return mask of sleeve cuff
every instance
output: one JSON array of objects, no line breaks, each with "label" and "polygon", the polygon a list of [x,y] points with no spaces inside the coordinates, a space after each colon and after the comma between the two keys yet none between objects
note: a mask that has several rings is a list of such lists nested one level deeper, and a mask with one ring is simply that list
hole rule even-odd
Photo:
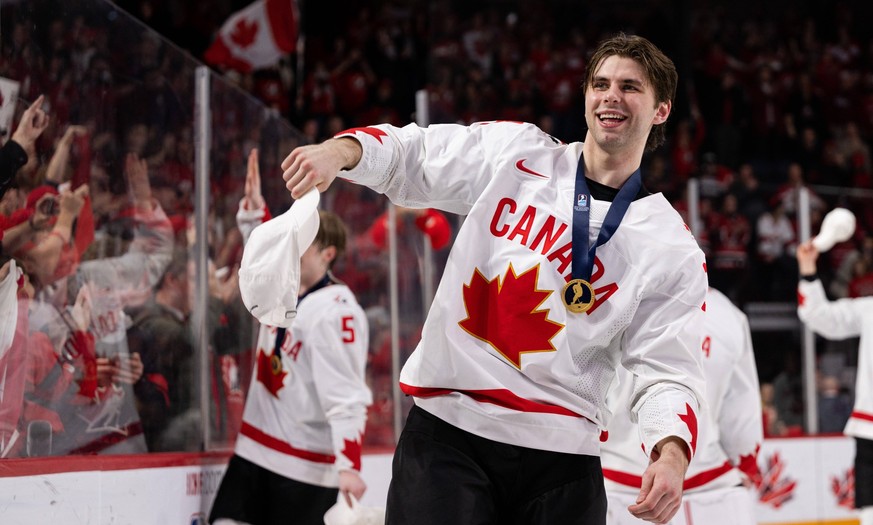
[{"label": "sleeve cuff", "polygon": [[369,127],[367,128],[356,128],[339,133],[333,138],[351,138],[356,140],[360,143],[362,150],[362,155],[357,165],[349,170],[340,170],[339,176],[353,182],[371,187],[379,186],[387,179],[391,171],[395,145],[392,137],[379,127]]}]

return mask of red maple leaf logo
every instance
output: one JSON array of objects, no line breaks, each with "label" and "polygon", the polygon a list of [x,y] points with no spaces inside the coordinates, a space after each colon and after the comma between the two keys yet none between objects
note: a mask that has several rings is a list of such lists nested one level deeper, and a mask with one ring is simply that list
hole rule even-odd
[{"label": "red maple leaf logo", "polygon": [[797,482],[790,478],[781,478],[785,467],[778,453],[773,454],[766,459],[766,468],[762,475],[762,480],[758,492],[760,502],[778,509],[783,504],[791,499]]},{"label": "red maple leaf logo", "polygon": [[855,508],[855,481],[854,468],[849,468],[841,479],[835,476],[831,476],[831,488],[839,506],[850,510]]},{"label": "red maple leaf logo", "polygon": [[230,36],[231,40],[240,47],[244,49],[252,45],[254,42],[259,29],[257,21],[241,18],[236,23]]},{"label": "red maple leaf logo", "polygon": [[343,440],[344,447],[341,452],[342,454],[352,462],[353,469],[357,471],[361,471],[361,462],[362,440],[362,435],[356,440],[352,441],[347,439]]},{"label": "red maple leaf logo", "polygon": [[696,415],[688,403],[686,403],[686,413],[678,416],[688,427],[692,437],[690,444],[692,451],[692,455],[696,450],[697,439],[698,433],[698,424]]},{"label": "red maple leaf logo", "polygon": [[797,294],[798,304],[799,306],[803,306],[805,301],[805,296],[798,290]]},{"label": "red maple leaf logo", "polygon": [[382,144],[382,137],[387,135],[387,133],[377,128],[369,127],[357,127],[344,130],[336,134],[335,136],[338,136],[346,134],[356,134],[357,132],[361,132],[371,136],[378,140]]},{"label": "red maple leaf logo", "polygon": [[257,375],[257,380],[262,383],[265,387],[274,397],[278,398],[278,392],[284,385],[283,381],[287,373],[284,369],[277,374],[273,374],[271,367],[271,357],[264,352],[260,351],[258,352]]},{"label": "red maple leaf logo", "polygon": [[460,327],[474,337],[486,342],[517,368],[521,368],[521,354],[536,352],[553,352],[557,350],[550,340],[565,326],[548,319],[549,309],[537,310],[553,291],[537,289],[539,264],[518,276],[510,263],[502,284],[498,277],[488,281],[476,268],[469,285],[464,286],[463,295],[467,317],[459,323]]}]

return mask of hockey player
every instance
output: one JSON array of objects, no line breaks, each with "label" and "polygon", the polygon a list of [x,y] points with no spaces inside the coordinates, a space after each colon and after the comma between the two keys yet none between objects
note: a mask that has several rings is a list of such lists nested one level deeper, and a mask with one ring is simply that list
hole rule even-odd
[{"label": "hockey player", "polygon": [[395,204],[408,207],[430,207],[467,216],[457,236],[416,349],[404,365],[400,379],[402,391],[415,398],[395,453],[387,506],[387,523],[421,525],[454,523],[597,524],[605,521],[606,503],[599,454],[601,432],[605,426],[605,394],[620,362],[635,378],[630,409],[640,424],[643,446],[653,460],[646,473],[638,502],[630,510],[639,517],[656,523],[669,519],[680,506],[682,481],[696,441],[701,371],[699,342],[707,283],[703,255],[682,220],[661,194],[651,195],[641,185],[640,165],[644,149],[659,146],[678,80],[673,63],[645,38],[621,35],[600,44],[592,57],[584,83],[587,129],[586,142],[562,143],[530,124],[510,122],[396,127],[385,125],[350,129],[321,144],[295,148],[283,162],[285,186],[297,197],[314,187],[324,192],[338,175],[387,195]]},{"label": "hockey player", "polygon": [[[343,253],[346,243],[346,229],[336,214],[321,211],[319,231],[311,246],[301,256],[297,315],[290,330],[261,325],[257,345],[256,365],[246,402],[240,434],[211,511],[209,523],[265,525],[280,524],[323,525],[325,512],[337,502],[338,490],[361,498],[367,486],[360,477],[361,447],[371,393],[365,382],[365,369],[369,337],[366,317],[349,288],[335,279],[329,269]],[[245,239],[267,212],[260,190],[256,152],[250,155],[245,197],[241,201],[238,222]]]},{"label": "hockey player", "polygon": [[[675,525],[709,524],[714,525],[752,525],[756,524],[752,492],[744,485],[757,484],[760,479],[756,458],[763,438],[760,392],[748,321],[744,313],[732,304],[728,298],[711,287],[707,296],[704,330],[705,334],[700,345],[706,382],[706,410],[701,411],[699,420],[700,432],[694,461],[686,473],[682,508],[669,523]],[[641,476],[650,461],[641,451],[639,439],[627,412],[623,409],[630,401],[632,376],[621,367],[618,371],[619,384],[608,396],[609,405],[615,415],[608,424],[609,437],[602,446],[602,460],[609,507],[606,521],[611,525],[634,525],[644,523],[630,514],[627,508],[635,503],[640,488]]]},{"label": "hockey player", "polygon": [[824,337],[837,340],[860,336],[855,399],[853,410],[844,430],[844,434],[855,437],[856,449],[854,470],[855,476],[855,507],[860,509],[860,525],[873,525],[873,297],[848,298],[835,301],[829,301],[817,273],[817,259],[820,251],[809,241],[798,246],[797,253],[800,277],[798,292],[798,315],[802,322],[813,331]]}]

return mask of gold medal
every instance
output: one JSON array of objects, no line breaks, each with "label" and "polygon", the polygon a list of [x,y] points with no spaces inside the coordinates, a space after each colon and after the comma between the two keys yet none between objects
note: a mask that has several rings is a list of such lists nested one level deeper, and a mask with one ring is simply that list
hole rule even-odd
[{"label": "gold medal", "polygon": [[273,354],[270,360],[271,370],[274,375],[279,375],[282,370],[282,363],[281,359],[279,355]]},{"label": "gold medal", "polygon": [[583,279],[573,279],[564,286],[562,293],[562,297],[566,308],[573,313],[583,313],[589,310],[595,304],[595,293],[591,284]]}]

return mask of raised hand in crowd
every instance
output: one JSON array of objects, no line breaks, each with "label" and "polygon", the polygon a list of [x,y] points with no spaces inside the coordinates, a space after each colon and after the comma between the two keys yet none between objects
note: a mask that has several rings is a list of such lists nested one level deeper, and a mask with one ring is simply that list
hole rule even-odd
[{"label": "raised hand in crowd", "polygon": [[66,215],[76,218],[84,205],[85,200],[89,195],[89,186],[85,184],[78,186],[75,190],[61,190],[59,194],[59,210],[60,208],[59,221],[62,216]]},{"label": "raised hand in crowd", "polygon": [[74,139],[87,134],[87,128],[79,125],[69,125],[57,144],[53,155],[47,167],[45,178],[47,182],[58,184],[64,182],[65,169],[68,163],[71,147]]},{"label": "raised hand in crowd", "polygon": [[11,138],[26,150],[30,150],[43,131],[48,127],[49,121],[49,117],[42,108],[45,99],[44,95],[40,95],[23,113],[17,128]]},{"label": "raised hand in crowd", "polygon": [[48,126],[49,118],[41,108],[44,98],[41,94],[33,104],[25,110],[17,128],[10,140],[0,148],[0,196],[4,195],[9,187],[13,185],[17,173],[31,161],[35,167],[35,141]]},{"label": "raised hand in crowd", "polygon": [[[240,202],[236,220],[242,243],[246,242],[253,229],[262,222],[270,219],[270,212],[262,195],[257,148],[253,148],[249,153],[246,176],[244,187],[244,195]],[[233,246],[227,245],[224,250],[233,250]]]},{"label": "raised hand in crowd", "polygon": [[258,152],[257,148],[253,148],[248,156],[247,171],[244,189],[244,195],[242,205],[245,209],[251,210],[260,209],[266,205],[261,190],[261,183],[258,160]]},{"label": "raised hand in crowd", "polygon": [[71,239],[73,224],[84,206],[85,202],[89,195],[89,186],[84,184],[73,190],[62,188],[57,196],[51,196],[57,201],[57,220],[54,224],[51,234],[57,236],[66,243]]}]

